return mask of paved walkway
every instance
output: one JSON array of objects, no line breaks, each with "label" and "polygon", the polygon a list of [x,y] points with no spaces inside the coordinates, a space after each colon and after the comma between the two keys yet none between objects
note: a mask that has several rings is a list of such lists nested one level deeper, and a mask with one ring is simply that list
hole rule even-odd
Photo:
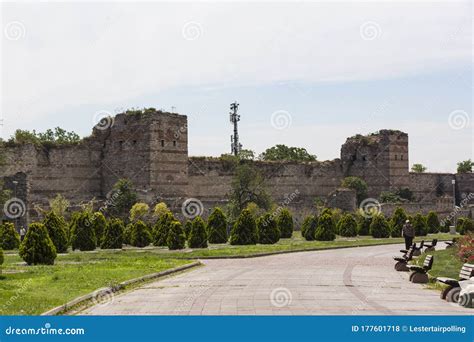
[{"label": "paved walkway", "polygon": [[392,256],[400,254],[401,245],[379,246],[286,254],[249,259],[203,260],[205,266],[182,274],[145,285],[133,291],[116,296],[110,300],[85,310],[80,314],[97,315],[324,315],[328,314],[355,315],[379,315],[384,314],[403,315],[472,314],[473,310],[463,308],[440,299],[437,291],[423,289],[423,285],[410,283],[407,279],[409,274],[394,271]]}]

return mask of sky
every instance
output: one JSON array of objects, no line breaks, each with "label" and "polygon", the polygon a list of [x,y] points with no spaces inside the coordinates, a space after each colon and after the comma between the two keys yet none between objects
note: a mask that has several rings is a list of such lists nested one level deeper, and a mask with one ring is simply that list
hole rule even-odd
[{"label": "sky", "polygon": [[230,152],[230,137],[232,130],[228,115],[230,102],[240,103],[240,136],[243,147],[259,153],[278,143],[305,148],[321,160],[338,159],[341,146],[349,136],[368,133],[383,129],[399,129],[409,134],[410,164],[422,163],[432,172],[453,172],[458,161],[473,158],[472,69],[472,6],[471,1],[304,1],[259,1],[255,2],[223,1],[166,2],[162,1],[130,2],[11,2],[1,4],[1,84],[0,93],[1,135],[5,140],[18,128],[41,131],[58,126],[87,136],[103,112],[116,113],[128,108],[155,107],[188,115],[189,155],[214,156]]}]

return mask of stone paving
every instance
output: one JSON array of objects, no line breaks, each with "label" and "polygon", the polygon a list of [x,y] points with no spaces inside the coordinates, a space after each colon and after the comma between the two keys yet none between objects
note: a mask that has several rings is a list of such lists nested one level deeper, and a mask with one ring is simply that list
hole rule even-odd
[{"label": "stone paving", "polygon": [[408,274],[394,271],[392,256],[400,254],[401,245],[378,246],[311,252],[302,252],[247,259],[233,259],[203,260],[204,266],[175,276],[149,283],[133,291],[116,296],[111,300],[84,310],[79,314],[94,315],[335,315],[440,315],[473,314],[473,310],[460,307],[456,304],[450,304],[440,299],[438,291],[423,289],[424,285],[409,283]]}]

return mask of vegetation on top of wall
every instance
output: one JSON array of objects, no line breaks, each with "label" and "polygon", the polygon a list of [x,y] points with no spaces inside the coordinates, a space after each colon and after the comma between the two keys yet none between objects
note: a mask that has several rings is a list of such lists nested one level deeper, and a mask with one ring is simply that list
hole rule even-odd
[{"label": "vegetation on top of wall", "polygon": [[357,202],[358,204],[367,197],[368,186],[366,182],[360,178],[353,176],[349,176],[351,177],[346,177],[342,180],[341,185],[342,187],[351,189],[355,191],[356,192]]},{"label": "vegetation on top of wall", "polygon": [[385,203],[399,203],[404,202],[413,201],[413,192],[408,188],[400,188],[394,191],[382,191],[379,196],[380,202]]},{"label": "vegetation on top of wall", "polygon": [[305,148],[297,147],[291,147],[281,144],[276,145],[267,149],[259,155],[259,159],[265,161],[316,161],[317,159],[316,155],[309,154]]},{"label": "vegetation on top of wall", "polygon": [[17,129],[13,135],[5,144],[7,147],[28,144],[32,144],[36,146],[50,147],[53,146],[74,145],[79,143],[81,140],[80,136],[76,133],[72,131],[67,131],[59,127],[54,128],[54,130],[48,129],[42,133],[40,132]]},{"label": "vegetation on top of wall", "polygon": [[457,172],[460,173],[472,173],[473,168],[474,164],[471,159],[467,159],[469,160],[462,161],[457,163]]},{"label": "vegetation on top of wall", "polygon": [[412,165],[411,171],[417,173],[424,173],[427,169],[428,168],[423,165],[418,163],[416,163]]}]

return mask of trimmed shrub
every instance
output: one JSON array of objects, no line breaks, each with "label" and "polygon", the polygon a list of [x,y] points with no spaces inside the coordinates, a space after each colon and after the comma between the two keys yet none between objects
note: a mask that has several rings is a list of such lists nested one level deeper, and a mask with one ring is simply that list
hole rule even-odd
[{"label": "trimmed shrub", "polygon": [[474,232],[474,223],[472,219],[468,218],[464,218],[464,219],[461,226],[460,227],[460,233],[464,235],[465,234],[471,233]]},{"label": "trimmed shrub", "polygon": [[413,227],[414,227],[416,236],[426,236],[427,234],[427,229],[426,220],[424,216],[421,214],[419,213],[414,216],[412,222],[411,220]]},{"label": "trimmed shrub", "polygon": [[456,223],[456,232],[461,233],[465,218],[464,217],[460,217],[458,218],[457,219],[455,225]]},{"label": "trimmed shrub", "polygon": [[188,242],[190,248],[206,248],[208,247],[207,242],[207,235],[204,221],[203,220],[200,216],[197,216],[193,221],[191,231],[189,235]]},{"label": "trimmed shrub", "polygon": [[209,243],[226,243],[228,239],[227,234],[227,221],[226,217],[220,207],[216,207],[211,214],[208,219],[207,227],[208,237]]},{"label": "trimmed shrub", "polygon": [[131,236],[133,225],[132,223],[128,223],[130,224],[126,225],[123,234],[123,243],[129,245],[131,245]]},{"label": "trimmed shrub", "polygon": [[182,226],[180,222],[178,221],[174,221],[172,222],[171,222],[167,239],[167,245],[170,250],[176,250],[183,249],[185,248],[186,240],[185,234]]},{"label": "trimmed shrub", "polygon": [[95,212],[92,217],[93,221],[93,227],[96,237],[97,241],[97,245],[100,245],[102,241],[105,230],[107,225],[107,221],[104,215],[100,212]]},{"label": "trimmed shrub", "polygon": [[122,248],[123,241],[123,237],[124,225],[123,221],[119,219],[110,219],[106,227],[101,245],[100,244],[101,249],[118,249]]},{"label": "trimmed shrub", "polygon": [[0,248],[0,276],[2,272],[1,271],[3,270],[1,269],[4,262],[4,258],[3,249]]},{"label": "trimmed shrub", "polygon": [[130,213],[129,218],[131,222],[134,222],[140,220],[144,221],[149,215],[150,208],[147,204],[142,202],[138,202],[133,205],[129,212]]},{"label": "trimmed shrub", "polygon": [[32,223],[30,226],[24,239],[20,246],[19,253],[20,257],[29,265],[35,265],[40,264],[53,265],[57,255],[56,253],[56,249],[51,239],[48,234],[46,227],[40,223]]},{"label": "trimmed shrub", "polygon": [[407,216],[403,208],[399,207],[398,207],[391,218],[390,223],[390,232],[392,237],[401,237],[401,235],[402,229],[407,219]]},{"label": "trimmed shrub", "polygon": [[139,220],[132,225],[131,229],[130,240],[130,244],[133,246],[143,248],[141,247],[145,247],[149,245],[152,239],[151,240],[151,235],[147,226],[143,221]]},{"label": "trimmed shrub", "polygon": [[239,216],[232,229],[230,237],[230,245],[247,245],[256,244],[258,239],[257,234],[256,223],[254,217],[248,209],[244,209]]},{"label": "trimmed shrub", "polygon": [[323,213],[319,218],[315,232],[314,236],[316,241],[331,241],[335,239],[336,238],[335,229],[335,225],[332,216],[327,213]]},{"label": "trimmed shrub", "polygon": [[358,235],[361,236],[366,236],[370,235],[370,228],[372,221],[372,216],[362,214],[361,212],[358,212],[356,216],[357,226]]},{"label": "trimmed shrub", "polygon": [[259,218],[257,221],[257,230],[258,242],[261,244],[274,244],[279,241],[280,237],[280,231],[275,220],[271,214],[267,213]]},{"label": "trimmed shrub", "polygon": [[301,227],[301,231],[302,237],[303,237],[308,241],[314,241],[315,237],[315,231],[317,227],[318,221],[318,219],[316,215],[310,215],[305,218],[303,222]]},{"label": "trimmed shrub", "polygon": [[192,222],[191,220],[187,220],[183,228],[186,238],[186,241],[189,237],[189,235],[192,229]]},{"label": "trimmed shrub", "polygon": [[156,246],[167,246],[167,238],[171,222],[176,220],[171,212],[167,212],[160,216],[153,228],[152,235],[153,233],[153,244]]},{"label": "trimmed shrub", "polygon": [[18,233],[16,231],[13,223],[8,222],[4,222],[0,227],[0,248],[4,249],[5,250],[11,250],[19,248],[20,244],[20,237]]},{"label": "trimmed shrub", "polygon": [[53,243],[56,248],[56,253],[63,253],[67,252],[68,244],[67,234],[66,232],[67,226],[66,222],[62,216],[58,216],[55,212],[51,211],[44,217],[43,223],[48,232],[49,235]]},{"label": "trimmed shrub", "polygon": [[438,216],[434,211],[430,211],[427,216],[426,219],[426,221],[428,233],[435,233],[439,232],[440,228],[440,223],[438,217]]},{"label": "trimmed shrub", "polygon": [[443,223],[443,224],[440,228],[441,232],[446,233],[448,233],[450,231],[450,227],[452,224],[451,220],[448,218],[446,218]]},{"label": "trimmed shrub", "polygon": [[294,227],[294,223],[293,218],[291,213],[287,208],[283,208],[280,212],[276,220],[278,229],[279,229],[281,236],[281,238],[291,238],[293,233]]},{"label": "trimmed shrub", "polygon": [[353,237],[357,236],[357,223],[353,215],[349,214],[344,214],[338,223],[338,227],[337,232],[338,230],[339,235],[346,237]]},{"label": "trimmed shrub", "polygon": [[92,221],[92,217],[88,211],[84,211],[78,214],[77,214],[72,223],[71,234],[71,241],[72,249],[74,250],[78,249],[82,251],[88,251],[95,250],[97,243],[95,232],[93,228]]},{"label": "trimmed shrub", "polygon": [[372,222],[370,226],[370,234],[375,238],[388,238],[390,235],[390,228],[388,223],[383,214],[377,214],[372,218]]}]

